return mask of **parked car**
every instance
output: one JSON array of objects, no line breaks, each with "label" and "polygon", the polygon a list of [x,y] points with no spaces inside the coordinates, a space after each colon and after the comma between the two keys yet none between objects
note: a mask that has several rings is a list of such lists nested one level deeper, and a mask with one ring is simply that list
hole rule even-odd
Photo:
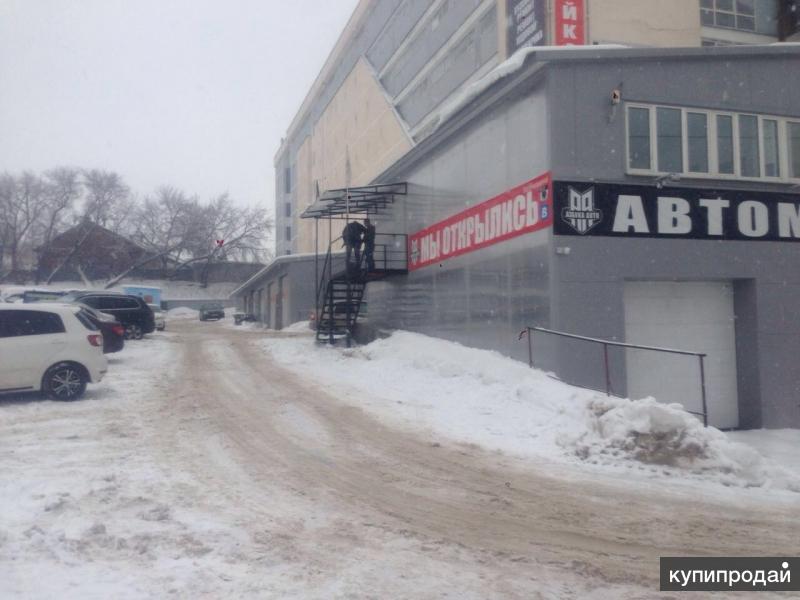
[{"label": "parked car", "polygon": [[52,398],[60,400],[74,400],[82,396],[89,382],[98,383],[107,371],[107,360],[103,353],[103,335],[93,323],[85,309],[76,305],[54,304],[0,304],[0,392],[42,391]]},{"label": "parked car", "polygon": [[224,308],[221,304],[215,303],[201,305],[199,316],[200,321],[212,320],[213,319],[223,319],[225,316]]},{"label": "parked car", "polygon": [[99,311],[114,316],[125,328],[125,339],[140,339],[146,334],[153,332],[155,328],[155,321],[152,311],[143,299],[136,296],[107,292],[78,292],[65,295],[62,300],[68,302],[85,304]]},{"label": "parked car", "polygon": [[155,329],[158,331],[164,331],[166,326],[166,321],[164,312],[160,305],[152,304],[147,304],[153,312],[155,321]]},{"label": "parked car", "polygon": [[47,290],[32,289],[23,291],[23,303],[52,302],[59,302],[60,300],[67,292],[62,290]]},{"label": "parked car", "polygon": [[87,315],[96,327],[100,330],[103,335],[103,353],[114,353],[122,350],[124,346],[125,336],[125,327],[114,317],[96,310],[85,304],[77,303],[86,310]]}]

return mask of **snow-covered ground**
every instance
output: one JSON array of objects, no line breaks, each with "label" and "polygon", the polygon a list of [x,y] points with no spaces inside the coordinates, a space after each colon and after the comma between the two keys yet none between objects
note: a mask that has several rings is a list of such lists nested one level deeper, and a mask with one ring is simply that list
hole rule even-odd
[{"label": "snow-covered ground", "polygon": [[[241,597],[264,598],[405,597],[641,598],[644,583],[615,578],[575,562],[565,567],[527,539],[508,541],[504,519],[521,519],[528,511],[520,507],[498,517],[492,501],[518,492],[502,479],[487,490],[483,472],[464,489],[440,476],[436,439],[445,445],[448,438],[501,451],[562,480],[566,490],[595,488],[596,481],[682,482],[687,489],[709,491],[717,507],[721,489],[738,501],[752,496],[756,509],[790,514],[800,496],[789,491],[797,481],[797,431],[721,433],[699,427],[696,420],[674,407],[614,400],[566,385],[497,354],[403,332],[354,350],[316,346],[305,323],[286,333],[177,319],[174,330],[152,335],[111,356],[107,378],[76,403],[53,402],[36,396],[0,399],[0,597],[42,598]],[[438,530],[438,514],[431,505],[420,524],[387,515],[362,502],[376,484],[375,507],[399,491],[435,503],[446,517]],[[385,431],[412,430],[381,449],[357,434],[375,428],[375,419],[361,419],[335,405],[334,397],[360,406],[393,426]],[[382,471],[402,462],[392,453],[401,439],[406,449],[434,462],[421,476],[422,488],[404,487],[402,472]],[[495,524],[471,545],[463,545],[457,525],[475,507]],[[314,394],[314,386],[324,387],[323,413],[301,397]],[[301,379],[269,364],[255,345],[271,353]],[[572,527],[573,508],[557,516],[556,532]],[[556,551],[569,558],[581,549],[562,547],[570,538],[556,538]],[[633,495],[639,518],[652,505]],[[588,540],[592,541],[593,517],[582,516]],[[530,534],[547,537],[550,526],[537,527]],[[487,534],[503,551],[487,551]],[[782,508],[766,507],[767,493]],[[336,426],[354,427],[337,437]],[[451,510],[466,511],[451,523]],[[588,514],[604,505],[595,498]],[[608,502],[617,503],[616,486]]]},{"label": "snow-covered ground", "polygon": [[84,399],[71,403],[48,401],[35,396],[16,398],[0,397],[0,598],[92,598],[193,597],[216,590],[216,597],[225,597],[226,585],[241,572],[242,565],[229,558],[241,551],[243,534],[236,526],[236,519],[222,510],[211,509],[198,502],[198,483],[189,475],[173,468],[152,442],[155,423],[164,409],[164,393],[172,384],[182,347],[172,342],[173,333],[150,335],[142,341],[127,343],[124,351],[109,356],[109,373],[101,384],[91,385]]},{"label": "snow-covered ground", "polygon": [[800,491],[800,475],[796,450],[799,437],[797,431],[726,434],[712,427],[704,428],[697,418],[684,411],[680,405],[664,405],[652,399],[629,401],[570,386],[499,354],[409,332],[395,332],[391,337],[350,349],[316,346],[310,338],[266,338],[260,343],[280,364],[386,419],[410,428],[425,428],[455,440],[477,444],[518,456],[583,466],[596,472],[674,482],[679,478],[696,485],[737,486],[790,494]]}]

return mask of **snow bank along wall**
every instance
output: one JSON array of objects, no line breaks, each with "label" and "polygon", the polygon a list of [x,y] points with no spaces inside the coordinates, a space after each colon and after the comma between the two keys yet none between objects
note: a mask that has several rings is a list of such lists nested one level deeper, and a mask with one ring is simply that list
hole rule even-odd
[{"label": "snow bank along wall", "polygon": [[[406,276],[368,284],[370,320],[386,327],[411,329],[527,359],[527,344],[517,341],[518,331],[531,324],[589,336],[706,352],[710,422],[721,427],[800,427],[800,313],[800,93],[800,78],[786,76],[800,71],[800,49],[789,46],[715,49],[567,50],[531,55],[522,69],[489,88],[380,176],[378,182],[409,181],[409,197],[395,205],[391,217],[378,220],[378,231],[407,231],[411,237],[549,172],[553,187],[551,226],[475,248],[441,260],[426,260]],[[693,361],[626,351],[611,356],[614,393],[639,397],[649,394],[699,410],[699,366]],[[537,363],[573,383],[602,389],[605,383],[600,347],[536,336]],[[614,89],[621,93],[620,103],[611,103]]]}]

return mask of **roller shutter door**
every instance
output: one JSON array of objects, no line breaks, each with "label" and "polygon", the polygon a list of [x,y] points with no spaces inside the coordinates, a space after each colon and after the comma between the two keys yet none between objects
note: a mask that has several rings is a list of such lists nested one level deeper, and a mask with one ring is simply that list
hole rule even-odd
[{"label": "roller shutter door", "polygon": [[[683,282],[638,281],[626,282],[624,293],[626,342],[703,352],[707,354],[705,369],[708,408],[710,424],[722,428],[735,428],[739,424],[735,344],[735,326],[733,304],[733,285],[729,282]],[[668,355],[638,350],[627,350],[626,357],[628,396],[635,399],[653,395],[659,402],[679,402],[688,410],[697,411],[701,409],[698,360],[692,357]]]}]

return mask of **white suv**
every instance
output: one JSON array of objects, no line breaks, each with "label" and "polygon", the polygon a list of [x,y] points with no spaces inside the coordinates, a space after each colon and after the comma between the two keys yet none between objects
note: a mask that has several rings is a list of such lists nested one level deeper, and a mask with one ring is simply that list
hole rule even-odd
[{"label": "white suv", "polygon": [[76,305],[35,303],[37,304],[0,304],[0,392],[19,392],[40,390],[57,400],[73,400],[79,398],[84,392],[88,382],[99,382],[107,371],[107,361],[103,353],[103,338],[100,332],[86,316],[83,309]]}]

